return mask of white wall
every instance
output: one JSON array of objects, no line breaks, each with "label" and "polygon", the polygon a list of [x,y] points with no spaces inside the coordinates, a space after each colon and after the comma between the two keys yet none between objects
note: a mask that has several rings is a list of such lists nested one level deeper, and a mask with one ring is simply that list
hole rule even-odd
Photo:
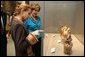
[{"label": "white wall", "polygon": [[74,27],[75,25],[74,29],[74,33],[75,31],[74,35],[79,39],[82,44],[84,44],[84,3],[83,3],[79,5],[78,6],[76,10],[74,24],[75,22]]},{"label": "white wall", "polygon": [[75,16],[77,5],[81,3],[80,1],[45,1],[45,28],[46,32],[58,32],[59,27],[63,25],[69,25],[71,28],[73,33],[74,31],[73,32],[74,29],[74,24],[72,24],[76,22],[74,21],[75,17],[74,19]]}]

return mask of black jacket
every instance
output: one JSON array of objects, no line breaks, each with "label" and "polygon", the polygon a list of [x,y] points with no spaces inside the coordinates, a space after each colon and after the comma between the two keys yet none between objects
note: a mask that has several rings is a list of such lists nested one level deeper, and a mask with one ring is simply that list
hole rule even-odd
[{"label": "black jacket", "polygon": [[[0,19],[1,23],[0,21],[1,27],[0,26],[1,30],[0,43],[1,47],[0,48],[1,54],[0,55],[5,56],[6,56],[6,46],[7,42],[6,33],[6,27],[5,29],[6,25],[7,15],[5,12],[1,11],[2,22]],[[3,21],[3,26],[2,24]]]},{"label": "black jacket", "polygon": [[11,28],[11,32],[12,38],[14,42],[16,54],[16,56],[27,56],[27,49],[30,45],[30,44],[26,39],[26,38],[28,34],[27,30],[25,29],[23,25],[18,23],[17,21],[13,20],[12,19]]}]

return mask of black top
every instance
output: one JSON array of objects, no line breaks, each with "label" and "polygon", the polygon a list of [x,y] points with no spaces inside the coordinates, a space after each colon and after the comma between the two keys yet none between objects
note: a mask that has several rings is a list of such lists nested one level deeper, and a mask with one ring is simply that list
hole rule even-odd
[{"label": "black top", "polygon": [[1,53],[0,54],[2,56],[6,56],[6,46],[7,42],[6,33],[6,27],[5,29],[6,25],[7,15],[5,12],[1,11],[1,15],[2,19],[1,17],[2,21],[0,19],[1,23],[0,21],[1,26],[0,29],[1,29],[0,42],[1,47],[0,48]]},{"label": "black top", "polygon": [[11,32],[12,38],[14,42],[15,48],[16,56],[27,56],[27,48],[28,48],[30,44],[29,41],[26,40],[26,38],[28,34],[28,33],[24,26],[16,21],[14,20],[12,20],[11,27]]},{"label": "black top", "polygon": [[[5,33],[6,27],[7,15],[5,12],[1,11],[2,20],[1,25],[1,30],[2,28],[1,32],[3,30]],[[3,21],[3,25],[2,27],[2,23]]]}]

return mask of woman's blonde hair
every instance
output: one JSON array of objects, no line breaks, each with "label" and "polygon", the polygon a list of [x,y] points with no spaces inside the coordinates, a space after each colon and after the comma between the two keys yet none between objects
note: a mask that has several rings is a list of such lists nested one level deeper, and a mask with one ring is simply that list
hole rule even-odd
[{"label": "woman's blonde hair", "polygon": [[31,6],[33,11],[34,10],[38,10],[38,12],[39,12],[41,8],[39,4],[32,3]]},{"label": "woman's blonde hair", "polygon": [[31,9],[31,5],[25,4],[20,4],[16,5],[15,11],[13,15],[15,16],[18,15],[24,11],[28,11],[26,10]]}]

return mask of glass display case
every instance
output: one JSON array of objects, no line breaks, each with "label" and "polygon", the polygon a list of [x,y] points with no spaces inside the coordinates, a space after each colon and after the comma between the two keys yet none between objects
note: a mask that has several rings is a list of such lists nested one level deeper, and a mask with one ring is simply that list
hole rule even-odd
[{"label": "glass display case", "polygon": [[[41,29],[44,30],[44,38],[42,38],[42,45],[41,50],[42,56],[84,56],[84,1],[27,1],[25,2],[29,4],[34,3],[38,3],[41,7],[41,9],[38,15],[39,15],[42,21],[42,25]],[[70,27],[71,31],[72,42],[73,44],[72,50],[72,54],[70,55],[65,54],[64,51],[64,46],[61,42],[61,39],[59,31],[61,26],[63,26],[66,25]],[[11,38],[7,44],[7,54],[8,56],[13,55],[15,56],[15,51],[12,51],[15,50],[14,47],[14,45],[12,40]],[[8,2],[6,3],[5,1],[6,5],[8,3],[8,4],[13,5]],[[11,6],[7,7],[11,10],[10,7]],[[10,50],[10,49],[14,49],[13,50]]]}]

